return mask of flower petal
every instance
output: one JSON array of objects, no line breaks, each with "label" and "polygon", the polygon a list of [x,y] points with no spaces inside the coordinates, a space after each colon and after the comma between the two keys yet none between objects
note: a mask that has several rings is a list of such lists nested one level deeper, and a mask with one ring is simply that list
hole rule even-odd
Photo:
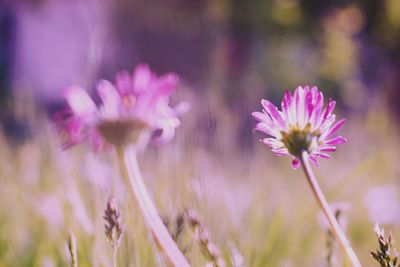
[{"label": "flower petal", "polygon": [[277,107],[267,100],[263,99],[262,99],[261,103],[264,108],[268,114],[271,118],[271,120],[283,128],[285,128],[285,123],[280,113],[279,112]]},{"label": "flower petal", "polygon": [[336,151],[336,147],[334,146],[323,146],[318,149],[322,152],[334,152]]},{"label": "flower petal", "polygon": [[341,136],[336,136],[338,137],[335,137],[329,140],[325,141],[325,144],[330,145],[335,145],[342,144],[348,141],[347,140],[347,139]]},{"label": "flower petal", "polygon": [[98,84],[97,89],[99,95],[101,99],[103,104],[101,107],[101,112],[102,116],[109,118],[115,118],[119,116],[120,114],[119,110],[121,102],[121,98],[116,89],[109,81],[105,80],[101,80]]},{"label": "flower petal", "polygon": [[265,113],[256,111],[257,112],[252,112],[251,115],[257,120],[261,122],[266,122],[270,123],[272,122],[269,116]]},{"label": "flower petal", "polygon": [[166,96],[170,94],[171,92],[175,90],[178,85],[179,81],[179,76],[173,73],[169,73],[158,78],[157,84],[156,85],[157,87],[157,91],[160,96]]},{"label": "flower petal", "polygon": [[128,94],[133,93],[133,84],[131,74],[127,71],[122,71],[118,73],[117,74],[115,79],[116,87],[117,89],[120,94],[124,95]]},{"label": "flower petal", "polygon": [[313,152],[313,154],[322,158],[329,159],[331,158],[330,155],[327,154],[322,152]]},{"label": "flower petal", "polygon": [[319,165],[317,157],[313,154],[312,154],[308,156],[310,157],[309,158],[313,163],[316,167],[319,167]]},{"label": "flower petal", "polygon": [[139,64],[135,69],[133,75],[133,87],[134,91],[139,92],[145,91],[148,90],[151,84],[152,80],[152,74],[150,69],[148,65],[146,64]]},{"label": "flower petal", "polygon": [[96,106],[92,99],[90,97],[85,90],[80,87],[76,86],[72,86],[72,87],[67,88],[65,92],[65,96],[69,106],[76,115],[81,116],[89,115],[95,112],[96,110]]},{"label": "flower petal", "polygon": [[348,120],[344,119],[342,119],[337,122],[327,131],[323,134],[321,135],[321,139],[329,138],[330,137],[336,133],[346,122]]},{"label": "flower petal", "polygon": [[293,169],[297,169],[299,168],[301,164],[299,159],[298,158],[294,158],[292,161],[292,165]]}]

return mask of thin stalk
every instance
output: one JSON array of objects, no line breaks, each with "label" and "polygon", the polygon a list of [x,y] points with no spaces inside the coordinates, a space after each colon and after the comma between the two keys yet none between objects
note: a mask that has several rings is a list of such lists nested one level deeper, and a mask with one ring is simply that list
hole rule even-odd
[{"label": "thin stalk", "polygon": [[117,247],[113,247],[113,267],[118,267],[117,262],[117,255],[118,249]]},{"label": "thin stalk", "polygon": [[361,267],[361,264],[356,255],[344,233],[337,221],[323,193],[317,181],[309,162],[308,158],[308,154],[305,150],[300,157],[301,164],[310,186],[319,205],[326,217],[329,222],[331,230],[335,238],[341,247],[347,255],[350,261],[354,267]]},{"label": "thin stalk", "polygon": [[71,263],[71,267],[78,267],[78,263],[77,250],[76,238],[74,234],[71,231],[68,238],[68,251],[69,249]]},{"label": "thin stalk", "polygon": [[118,154],[119,163],[122,175],[130,190],[137,202],[139,206],[145,222],[161,251],[169,263],[176,267],[190,267],[188,262],[173,240],[162,221],[152,200],[151,199],[143,181],[139,168],[135,151],[125,147],[117,150]]}]

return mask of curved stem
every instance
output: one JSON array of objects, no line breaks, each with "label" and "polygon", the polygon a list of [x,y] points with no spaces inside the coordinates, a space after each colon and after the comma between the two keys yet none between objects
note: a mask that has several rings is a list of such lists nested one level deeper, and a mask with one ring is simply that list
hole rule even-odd
[{"label": "curved stem", "polygon": [[326,217],[329,222],[331,230],[337,241],[347,255],[350,261],[354,267],[361,267],[361,264],[356,255],[344,233],[337,221],[318,183],[310,165],[308,158],[308,154],[305,150],[300,157],[301,164],[307,178],[309,184],[319,205]]},{"label": "curved stem", "polygon": [[160,249],[166,257],[169,263],[176,267],[190,267],[188,262],[173,240],[161,219],[154,204],[151,199],[143,181],[138,164],[135,151],[131,151],[127,148],[120,148],[118,151],[118,158],[122,174],[139,206],[146,224],[147,225]]}]

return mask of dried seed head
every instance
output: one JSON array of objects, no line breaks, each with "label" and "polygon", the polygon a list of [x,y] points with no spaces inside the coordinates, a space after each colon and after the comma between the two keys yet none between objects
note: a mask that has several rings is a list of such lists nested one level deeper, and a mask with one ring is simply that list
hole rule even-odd
[{"label": "dried seed head", "polygon": [[199,215],[196,211],[192,209],[188,209],[186,212],[186,216],[189,224],[192,226],[196,226],[201,224],[201,219]]},{"label": "dried seed head", "polygon": [[105,233],[108,240],[113,248],[117,248],[119,245],[123,234],[123,230],[124,226],[123,226],[121,213],[116,201],[113,197],[110,197],[107,203],[106,209],[105,209],[103,217],[106,222],[105,227]]},{"label": "dried seed head", "polygon": [[206,266],[219,267],[225,267],[225,262],[222,257],[220,250],[212,240],[210,232],[206,229],[202,222],[200,215],[196,211],[192,209],[188,209],[186,212],[186,216],[188,223],[192,228],[194,232],[195,237],[198,242],[201,249],[204,254],[209,261]]},{"label": "dried seed head", "polygon": [[175,218],[171,218],[167,216],[162,216],[162,220],[164,225],[166,226],[174,241],[178,243],[185,229],[185,215],[183,212],[178,214]]},{"label": "dried seed head", "polygon": [[399,262],[398,258],[398,254],[397,250],[393,247],[394,243],[394,240],[391,233],[389,235],[386,239],[385,235],[384,228],[380,228],[378,224],[375,224],[374,229],[375,232],[378,238],[379,248],[376,252],[371,252],[372,257],[377,261],[378,261],[381,266],[382,267],[399,267],[400,262]]}]

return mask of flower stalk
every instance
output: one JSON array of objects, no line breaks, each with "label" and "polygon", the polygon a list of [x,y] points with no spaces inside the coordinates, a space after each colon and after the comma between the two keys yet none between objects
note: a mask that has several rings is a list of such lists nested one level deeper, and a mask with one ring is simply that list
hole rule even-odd
[{"label": "flower stalk", "polygon": [[68,244],[68,250],[70,258],[70,261],[71,267],[78,267],[78,263],[77,248],[77,243],[75,235],[71,232],[70,233],[68,237],[68,241],[67,246]]},{"label": "flower stalk", "polygon": [[362,266],[344,233],[334,215],[320,187],[318,183],[311,167],[308,159],[309,155],[308,155],[307,151],[303,151],[300,157],[300,162],[308,182],[319,205],[327,219],[329,223],[332,233],[339,244],[348,257],[351,263],[355,267],[360,267]]},{"label": "flower stalk", "polygon": [[127,146],[118,147],[117,149],[119,164],[121,169],[121,173],[128,187],[139,207],[146,225],[149,229],[159,248],[167,260],[172,266],[179,267],[190,267],[190,265],[170,235],[167,229],[163,223],[151,198],[146,188],[141,174],[139,168],[135,151]]}]

